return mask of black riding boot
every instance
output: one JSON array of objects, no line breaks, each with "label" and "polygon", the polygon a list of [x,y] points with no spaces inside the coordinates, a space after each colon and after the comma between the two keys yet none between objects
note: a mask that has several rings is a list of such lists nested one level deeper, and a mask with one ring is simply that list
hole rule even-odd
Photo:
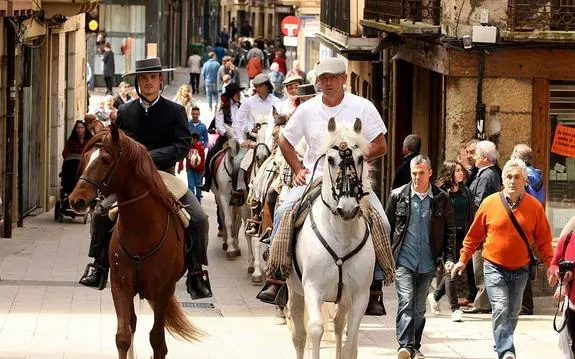
[{"label": "black riding boot", "polygon": [[186,283],[187,291],[193,299],[207,298],[212,296],[211,288],[207,270],[202,270],[202,265],[208,265],[207,255],[208,233],[208,218],[204,213],[196,197],[189,191],[179,201],[188,207],[186,208],[191,218],[186,237],[186,253],[185,262],[188,273]]},{"label": "black riding boot", "polygon": [[367,308],[366,307],[365,315],[380,316],[386,315],[386,312],[383,301],[382,284],[382,280],[373,280],[370,289],[370,296]]},{"label": "black riding boot", "polygon": [[87,265],[83,275],[79,281],[79,283],[88,287],[96,288],[102,290],[106,287],[109,268],[109,262],[108,257],[109,243],[111,239],[111,231],[114,225],[107,215],[100,214],[95,211],[92,218],[90,230],[91,230],[91,240],[89,256],[94,258],[94,262]]}]

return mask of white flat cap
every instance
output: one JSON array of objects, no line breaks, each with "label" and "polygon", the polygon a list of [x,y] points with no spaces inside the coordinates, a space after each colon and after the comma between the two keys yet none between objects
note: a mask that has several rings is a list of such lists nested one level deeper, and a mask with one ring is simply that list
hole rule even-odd
[{"label": "white flat cap", "polygon": [[344,61],[338,58],[332,57],[326,58],[321,60],[317,66],[316,72],[316,76],[319,77],[324,74],[334,74],[334,75],[346,73],[346,67]]},{"label": "white flat cap", "polygon": [[270,81],[268,76],[262,73],[259,73],[253,80],[253,84],[255,85],[259,85]]}]

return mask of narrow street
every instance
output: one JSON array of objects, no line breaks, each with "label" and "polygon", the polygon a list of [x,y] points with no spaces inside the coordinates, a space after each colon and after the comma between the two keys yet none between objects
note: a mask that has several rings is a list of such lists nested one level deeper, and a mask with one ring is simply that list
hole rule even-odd
[{"label": "narrow street", "polygon": [[[24,228],[15,228],[13,240],[0,239],[0,359],[28,358],[46,359],[65,358],[92,359],[117,357],[115,343],[116,319],[109,287],[101,292],[76,284],[88,262],[89,225],[84,225],[80,219],[65,218],[63,225],[55,222],[51,212],[25,219]],[[252,285],[247,274],[246,245],[242,235],[240,242],[243,257],[229,262],[221,248],[221,240],[216,236],[215,205],[212,193],[205,195],[202,204],[210,219],[209,269],[214,298],[192,302],[186,292],[183,279],[177,285],[177,295],[190,319],[207,334],[200,343],[185,343],[168,336],[169,358],[234,359],[260,357],[274,359],[295,357],[288,326],[274,325],[274,307],[259,302],[255,297],[260,287]],[[465,315],[463,323],[452,323],[446,299],[441,302],[443,314],[434,318],[428,310],[422,350],[426,357],[440,359],[457,358],[494,359],[490,315]],[[552,330],[553,308],[549,298],[536,298],[536,315],[521,317],[515,336],[518,358],[525,359],[560,358],[557,342],[557,334]],[[395,332],[396,295],[393,286],[384,290],[388,315],[383,317],[365,317],[360,330],[358,358],[395,358],[397,347]],[[151,354],[148,335],[153,319],[149,305],[136,298],[135,302],[138,318],[138,327],[135,337],[135,346],[138,357],[147,359]],[[188,74],[179,68],[174,79],[164,92],[165,97],[172,98],[180,84],[187,82]],[[335,353],[332,333],[325,333],[321,358],[335,358]],[[207,108],[205,98],[197,96],[202,112],[202,120],[208,125],[213,115]],[[104,92],[96,91],[92,97],[94,104]]]}]

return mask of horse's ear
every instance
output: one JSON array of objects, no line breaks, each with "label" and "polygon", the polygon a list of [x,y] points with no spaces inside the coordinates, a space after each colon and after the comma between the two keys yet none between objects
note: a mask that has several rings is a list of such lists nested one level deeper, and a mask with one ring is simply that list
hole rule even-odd
[{"label": "horse's ear", "polygon": [[358,118],[357,117],[354,123],[354,131],[358,134],[360,134],[362,130],[362,123],[360,119]]},{"label": "horse's ear", "polygon": [[119,129],[117,125],[113,122],[110,125],[110,130],[112,137],[113,142],[117,143],[118,141],[119,143]]},{"label": "horse's ear", "polygon": [[328,122],[328,131],[330,132],[334,132],[336,129],[336,125],[335,118],[333,117],[331,117]]},{"label": "horse's ear", "polygon": [[276,110],[275,106],[272,106],[272,114],[275,120],[277,118],[278,114],[277,110]]}]

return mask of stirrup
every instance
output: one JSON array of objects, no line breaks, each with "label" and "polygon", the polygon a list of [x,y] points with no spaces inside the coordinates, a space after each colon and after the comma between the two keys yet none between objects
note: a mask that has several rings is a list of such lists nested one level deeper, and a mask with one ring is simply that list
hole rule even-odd
[{"label": "stirrup", "polygon": [[246,226],[245,233],[246,236],[259,236],[261,233],[261,220],[259,220],[256,215],[256,217],[249,218],[247,221],[248,225]]},{"label": "stirrup", "polygon": [[102,275],[100,281],[100,282],[97,288],[95,287],[85,286],[89,288],[94,288],[98,290],[102,290],[106,288],[107,284],[109,269],[101,265],[94,263],[88,263],[85,268],[84,272],[79,281],[79,282],[89,274],[90,268],[92,268],[97,269],[102,271]]},{"label": "stirrup", "polygon": [[[381,305],[383,309],[383,313],[382,314],[383,316],[387,315],[386,309],[383,300],[383,292],[381,291],[374,290],[370,290],[370,300],[372,296],[373,297],[377,297],[376,302]],[[364,314],[367,315],[374,315],[376,314]],[[375,315],[377,316],[379,316],[379,315]]]},{"label": "stirrup", "polygon": [[[286,306],[288,301],[288,292],[287,285],[284,281],[271,278],[267,278],[266,282],[260,291],[257,295],[256,298],[265,303],[280,306]],[[273,301],[270,301],[262,297],[261,298],[261,294],[269,288],[271,284],[281,285]]]},{"label": "stirrup", "polygon": [[271,227],[268,227],[260,238],[260,242],[269,246],[271,244],[271,240],[270,239],[272,230]]}]

